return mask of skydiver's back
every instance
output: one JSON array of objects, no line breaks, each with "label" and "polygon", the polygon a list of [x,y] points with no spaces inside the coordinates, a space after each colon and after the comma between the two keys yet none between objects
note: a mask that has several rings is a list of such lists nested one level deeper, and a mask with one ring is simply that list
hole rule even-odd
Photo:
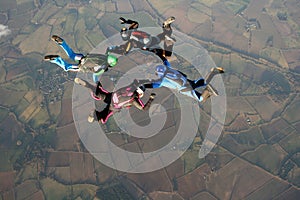
[{"label": "skydiver's back", "polygon": [[103,69],[107,68],[108,64],[107,63],[107,55],[99,54],[87,54],[81,61],[79,66],[80,70],[84,71],[85,72],[90,71],[94,73],[96,73]]}]

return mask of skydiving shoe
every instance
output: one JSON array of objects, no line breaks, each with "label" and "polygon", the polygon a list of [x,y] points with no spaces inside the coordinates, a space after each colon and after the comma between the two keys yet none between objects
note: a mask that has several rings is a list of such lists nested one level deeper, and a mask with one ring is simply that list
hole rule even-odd
[{"label": "skydiving shoe", "polygon": [[88,118],[88,122],[91,123],[95,121],[95,110],[92,110],[89,115]]},{"label": "skydiving shoe", "polygon": [[95,92],[96,96],[99,95],[102,87],[102,83],[101,85],[100,81],[97,81],[96,91]]},{"label": "skydiving shoe", "polygon": [[60,37],[56,35],[52,35],[51,39],[55,42],[60,45],[62,44],[64,40]]},{"label": "skydiving shoe", "polygon": [[86,87],[87,84],[86,81],[83,80],[79,78],[75,78],[74,81],[76,84]]},{"label": "skydiving shoe", "polygon": [[219,95],[218,92],[212,85],[208,84],[207,83],[207,88],[211,94],[215,95],[213,96],[218,96]]},{"label": "skydiving shoe", "polygon": [[204,90],[201,96],[203,98],[202,102],[204,103],[207,99],[213,95],[216,96],[218,96],[218,93],[216,89],[214,88],[209,84],[208,84]]},{"label": "skydiving shoe", "polygon": [[209,84],[212,79],[215,75],[224,73],[224,69],[220,67],[214,67],[216,68],[212,68],[211,71],[207,76],[205,80],[207,85],[208,84]]},{"label": "skydiving shoe", "polygon": [[153,100],[156,96],[156,94],[154,93],[150,93],[152,94],[148,97]]},{"label": "skydiving shoe", "polygon": [[166,20],[165,20],[163,24],[163,28],[165,28],[169,25],[175,21],[175,17],[172,16],[170,17]]},{"label": "skydiving shoe", "polygon": [[46,55],[44,58],[45,61],[49,61],[54,60],[60,56],[57,55]]}]

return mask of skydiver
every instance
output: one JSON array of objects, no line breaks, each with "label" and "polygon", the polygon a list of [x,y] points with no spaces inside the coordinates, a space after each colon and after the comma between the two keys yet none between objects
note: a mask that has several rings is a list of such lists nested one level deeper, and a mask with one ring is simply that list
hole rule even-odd
[{"label": "skydiver", "polygon": [[93,73],[93,78],[94,82],[98,82],[98,77],[103,73],[108,70],[108,67],[112,67],[116,65],[118,61],[118,60],[115,56],[107,54],[103,55],[104,54],[90,54],[84,55],[80,53],[75,53],[62,38],[56,35],[54,35],[50,38],[57,44],[61,47],[62,47],[70,59],[78,63],[74,64],[71,64],[63,60],[60,56],[56,55],[46,55],[43,60],[49,61],[52,63],[56,64],[61,67],[64,71],[72,71],[77,72],[79,71],[88,72],[88,71]]},{"label": "skydiver", "polygon": [[134,80],[132,84],[119,89],[113,92],[109,92],[104,89],[99,81],[97,82],[97,86],[91,84],[86,81],[79,78],[75,78],[74,82],[91,90],[91,96],[97,101],[101,100],[108,105],[102,111],[94,110],[89,114],[88,121],[91,123],[96,119],[98,122],[103,124],[106,123],[110,116],[124,108],[129,108],[132,106],[134,106],[140,110],[148,110],[151,104],[155,97],[155,93],[151,93],[151,94],[146,104],[143,103],[141,99],[144,94],[145,88],[140,85],[144,83],[149,82],[149,80]]},{"label": "skydiver", "polygon": [[[188,79],[186,75],[180,71],[173,69],[168,61],[163,54],[164,50],[160,49],[146,49],[152,52],[159,56],[163,60],[164,65],[158,65],[155,72],[159,79],[151,82],[153,83],[144,84],[144,88],[155,88],[166,87],[175,90],[184,95],[191,97],[195,99],[199,102],[204,102],[212,95],[218,96],[218,92],[209,84],[213,77],[218,74],[224,73],[224,69],[220,67],[212,68],[209,74],[206,79],[200,78],[196,80],[192,80]],[[202,94],[194,89],[206,86]]]},{"label": "skydiver", "polygon": [[129,28],[123,27],[120,32],[122,40],[127,42],[126,43],[116,46],[111,46],[107,48],[107,52],[112,52],[118,54],[126,54],[133,48],[139,48],[144,49],[157,46],[161,41],[164,41],[164,55],[167,56],[171,56],[174,43],[177,41],[171,36],[173,31],[172,32],[171,24],[175,21],[175,17],[170,17],[165,21],[164,22],[162,26],[162,33],[159,34],[155,36],[153,36],[146,32],[137,30],[139,26],[139,22],[129,19],[127,19],[127,20],[122,17],[120,17],[121,24],[130,24]]}]

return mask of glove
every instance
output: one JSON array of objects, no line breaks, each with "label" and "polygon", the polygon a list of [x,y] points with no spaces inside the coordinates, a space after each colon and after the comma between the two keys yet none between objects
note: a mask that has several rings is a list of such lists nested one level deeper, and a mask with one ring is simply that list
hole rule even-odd
[{"label": "glove", "polygon": [[150,97],[148,98],[153,99],[154,99],[156,95],[155,93],[151,93]]},{"label": "glove", "polygon": [[121,23],[121,24],[125,24],[127,21],[125,18],[121,17],[119,19]]},{"label": "glove", "polygon": [[117,47],[115,46],[110,46],[108,47],[107,47],[106,51],[106,55],[110,54],[110,51],[112,51]]}]

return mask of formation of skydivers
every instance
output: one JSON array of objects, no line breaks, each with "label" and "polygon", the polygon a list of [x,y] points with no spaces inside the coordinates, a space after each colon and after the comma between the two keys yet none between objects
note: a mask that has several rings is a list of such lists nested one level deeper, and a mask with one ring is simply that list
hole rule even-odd
[{"label": "formation of skydivers", "polygon": [[[146,89],[165,87],[175,90],[182,94],[193,98],[199,102],[204,102],[212,95],[218,95],[217,91],[209,84],[214,75],[224,72],[223,68],[217,67],[212,69],[206,79],[200,78],[196,80],[191,80],[183,73],[173,68],[167,58],[172,55],[173,47],[176,40],[172,35],[172,31],[171,24],[175,21],[175,17],[170,17],[162,24],[162,32],[155,36],[151,35],[146,32],[138,30],[139,24],[137,21],[120,17],[121,24],[129,24],[129,27],[122,28],[120,32],[122,38],[125,43],[117,46],[111,46],[107,48],[105,54],[90,54],[84,55],[80,53],[75,53],[61,37],[54,35],[50,38],[64,50],[70,59],[77,62],[77,64],[70,64],[57,55],[48,55],[43,58],[45,60],[58,65],[66,71],[76,71],[89,72],[93,73],[93,77],[94,85],[88,82],[79,78],[75,78],[74,82],[91,90],[92,98],[96,100],[100,100],[107,104],[105,108],[101,111],[93,110],[88,117],[88,121],[92,122],[96,120],[100,123],[106,123],[110,116],[124,108],[128,108],[134,106],[141,110],[148,110],[155,97],[155,92],[151,94],[145,105],[141,99]],[[111,53],[125,55],[134,48],[137,48],[154,53],[161,59],[163,64],[156,66],[155,73],[159,79],[153,80],[135,80],[129,85],[123,87],[113,92],[109,92],[104,89],[99,79],[100,75],[108,70],[108,68],[113,67],[118,64],[118,58]],[[200,87],[205,87],[202,94],[195,90]],[[163,41],[164,49],[157,47]]]}]

